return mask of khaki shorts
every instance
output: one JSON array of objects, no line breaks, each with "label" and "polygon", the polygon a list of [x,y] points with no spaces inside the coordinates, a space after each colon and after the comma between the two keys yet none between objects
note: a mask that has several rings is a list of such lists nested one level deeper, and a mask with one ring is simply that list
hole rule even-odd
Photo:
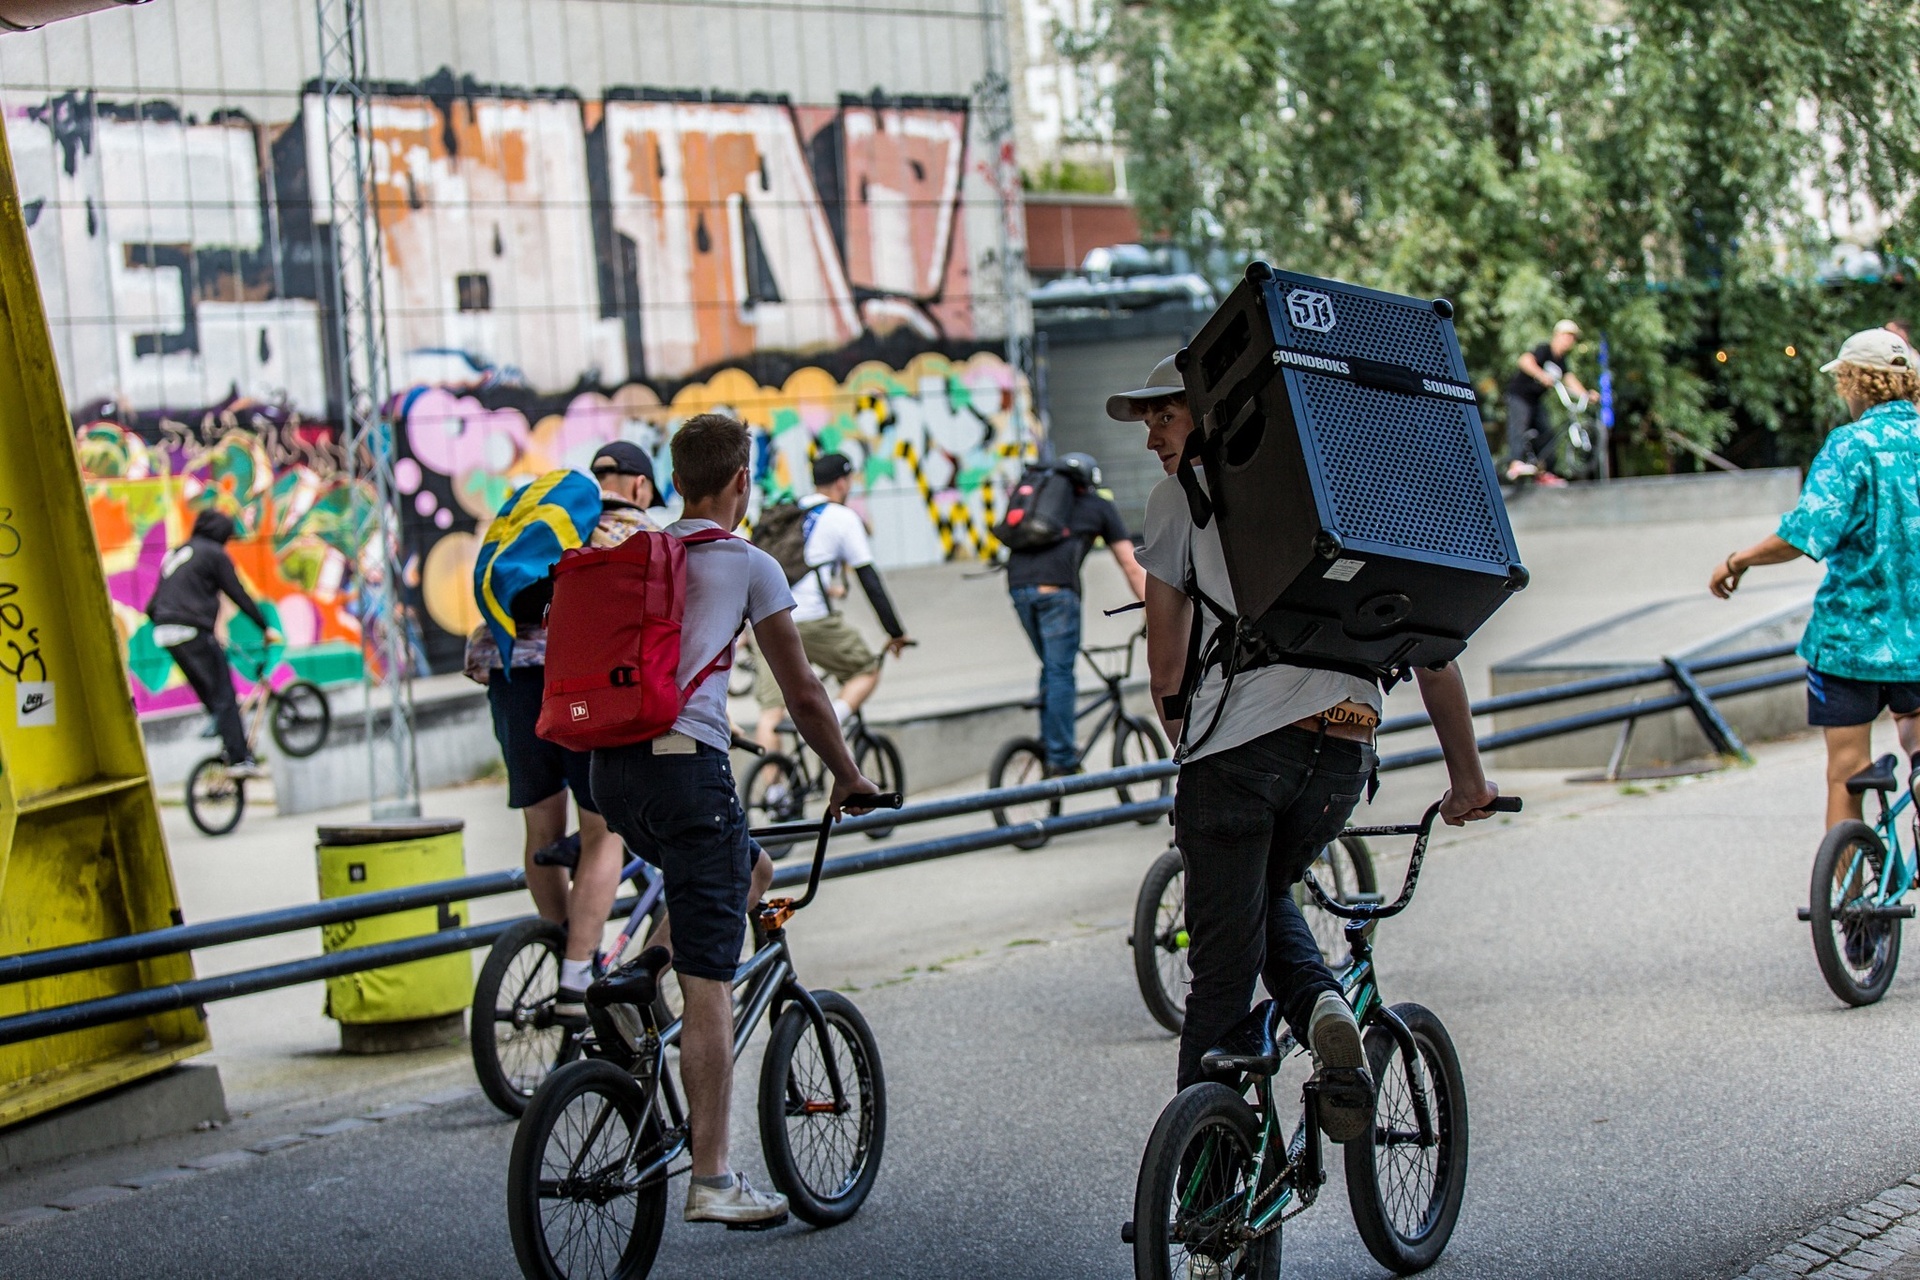
[{"label": "khaki shorts", "polygon": [[[842,615],[834,614],[823,618],[796,623],[809,662],[843,684],[852,677],[877,669],[880,659],[868,646],[859,632]],[[762,655],[757,668],[754,693],[758,705],[764,710],[783,706],[785,700],[769,667]]]}]

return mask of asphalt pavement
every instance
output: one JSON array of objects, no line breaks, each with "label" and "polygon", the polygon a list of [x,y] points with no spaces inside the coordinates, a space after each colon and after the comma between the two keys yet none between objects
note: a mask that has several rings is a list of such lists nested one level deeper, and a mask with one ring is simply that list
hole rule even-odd
[{"label": "asphalt pavement", "polygon": [[[1429,1004],[1453,1030],[1467,1072],[1473,1157],[1460,1229],[1433,1275],[1472,1277],[1725,1277],[1739,1273],[1845,1207],[1880,1193],[1920,1167],[1914,972],[1903,973],[1881,1005],[1844,1010],[1819,981],[1804,926],[1794,920],[1819,834],[1819,745],[1807,740],[1763,749],[1759,765],[1665,788],[1594,791],[1581,805],[1550,806],[1439,840],[1411,910],[1381,930],[1378,948],[1387,998]],[[837,1277],[1126,1276],[1131,1266],[1119,1238],[1144,1137],[1171,1091],[1173,1046],[1140,1005],[1117,918],[1088,918],[1044,941],[1017,938],[903,979],[848,986],[873,1023],[884,1055],[892,1113],[882,1177],[861,1215],[841,1228],[740,1235],[670,1223],[656,1275]],[[502,1208],[511,1125],[473,1097],[0,1232],[0,1275],[12,1277],[516,1276]],[[1286,1276],[1381,1276],[1353,1234],[1337,1160],[1318,1204],[1286,1229]],[[759,1170],[750,1106],[758,1046],[746,1057],[737,1121],[738,1164]],[[919,917],[933,947],[940,927],[936,903]],[[794,925],[803,968],[808,930],[826,916]]]}]

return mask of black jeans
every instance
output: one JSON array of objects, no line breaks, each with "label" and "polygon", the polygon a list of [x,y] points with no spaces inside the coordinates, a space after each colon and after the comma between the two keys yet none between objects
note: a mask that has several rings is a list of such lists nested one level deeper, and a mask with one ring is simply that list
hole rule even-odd
[{"label": "black jeans", "polygon": [[1509,393],[1506,398],[1508,414],[1507,429],[1508,459],[1536,465],[1542,471],[1551,471],[1558,450],[1559,436],[1552,429],[1542,402]]},{"label": "black jeans", "polygon": [[1179,1055],[1178,1088],[1198,1082],[1201,1056],[1250,1010],[1256,975],[1281,1007],[1296,1038],[1304,1044],[1312,1005],[1322,992],[1339,990],[1290,891],[1324,845],[1339,835],[1366,789],[1377,759],[1370,745],[1289,727],[1187,763],[1180,772],[1175,809],[1176,834],[1185,862],[1185,910],[1192,976]]},{"label": "black jeans", "polygon": [[203,630],[199,635],[169,650],[199,699],[211,715],[220,733],[227,762],[237,764],[251,759],[227,658],[217,640]]}]

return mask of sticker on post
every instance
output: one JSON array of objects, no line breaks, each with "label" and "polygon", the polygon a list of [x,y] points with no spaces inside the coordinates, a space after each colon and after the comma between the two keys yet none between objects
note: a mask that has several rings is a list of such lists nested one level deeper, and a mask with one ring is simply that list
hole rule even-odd
[{"label": "sticker on post", "polygon": [[16,712],[17,724],[19,728],[52,727],[56,725],[55,687],[52,681],[19,682],[16,687]]},{"label": "sticker on post", "polygon": [[1323,578],[1341,582],[1350,582],[1364,566],[1366,562],[1358,559],[1341,558],[1335,561],[1323,574]]}]

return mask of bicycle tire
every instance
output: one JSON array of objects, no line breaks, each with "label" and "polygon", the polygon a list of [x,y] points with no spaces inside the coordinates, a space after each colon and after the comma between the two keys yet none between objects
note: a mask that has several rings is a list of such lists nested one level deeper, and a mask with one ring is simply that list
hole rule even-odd
[{"label": "bicycle tire", "polygon": [[[803,812],[809,782],[797,761],[783,753],[771,752],[750,763],[742,798],[750,827],[777,825],[799,821]],[[795,841],[762,841],[762,847],[773,859],[781,858],[791,851]],[[771,799],[769,794],[777,783],[784,786],[784,790]]]},{"label": "bicycle tire", "polygon": [[209,757],[200,761],[190,773],[185,790],[185,803],[189,818],[195,827],[207,836],[216,837],[231,833],[239,823],[245,811],[245,780],[229,776],[226,763],[218,757]]},{"label": "bicycle tire", "polygon": [[1184,1026],[1184,1002],[1191,977],[1185,960],[1187,943],[1184,915],[1184,861],[1177,846],[1162,853],[1147,872],[1137,896],[1130,944],[1133,950],[1136,977],[1142,998],[1154,1020],[1177,1036]]},{"label": "bicycle tire", "polygon": [[[1378,888],[1375,869],[1369,848],[1361,837],[1343,835],[1323,849],[1310,868],[1327,892],[1343,903],[1352,901],[1355,894],[1375,894]],[[1345,920],[1321,909],[1301,882],[1293,886],[1292,895],[1303,914],[1327,964],[1337,972],[1344,969],[1351,960],[1350,954],[1340,959],[1335,958],[1345,946]]]},{"label": "bicycle tire", "polygon": [[[1118,717],[1114,730],[1112,765],[1115,769],[1166,760],[1167,748],[1159,729],[1144,718],[1123,714]],[[1142,787],[1157,787],[1157,798],[1165,798],[1172,790],[1172,778],[1168,777]],[[1116,788],[1119,804],[1135,803],[1134,789],[1122,786]],[[1141,825],[1151,825],[1161,820],[1162,815],[1147,815],[1135,820]],[[1140,799],[1150,798],[1143,794]]]},{"label": "bicycle tire", "polygon": [[[493,943],[477,979],[470,1015],[470,1047],[477,1080],[488,1099],[506,1115],[520,1117],[540,1085],[577,1052],[577,1037],[557,1025],[541,1025],[541,1005],[550,1005],[558,988],[561,961],[564,955],[566,931],[559,923],[534,918],[517,924]],[[503,1042],[501,1027],[512,1028]]]},{"label": "bicycle tire", "polygon": [[[1858,1007],[1878,1001],[1889,988],[1898,965],[1903,925],[1899,919],[1861,919],[1848,908],[1880,905],[1878,885],[1887,862],[1887,849],[1877,831],[1863,822],[1847,820],[1828,830],[1814,861],[1809,888],[1809,917],[1814,951],[1822,975],[1832,992],[1846,1004]],[[1836,882],[1836,871],[1848,876],[1844,891]],[[1851,855],[1856,848],[1861,852],[1858,861]]]},{"label": "bicycle tire", "polygon": [[729,697],[744,698],[752,694],[757,680],[757,659],[752,649],[744,644],[737,644],[733,660],[728,675],[728,693]]},{"label": "bicycle tire", "polygon": [[[1046,775],[1046,748],[1037,738],[1017,737],[1003,744],[996,753],[989,769],[988,786],[991,791],[1006,786],[1019,786],[1042,780]],[[1000,806],[992,806],[991,813],[996,825],[1003,826],[1036,820],[1044,807],[1046,817],[1057,816],[1061,811],[1061,801],[1057,798],[1044,802],[1034,802],[1012,808]],[[1036,849],[1048,843],[1049,837],[1043,833],[1010,841],[1014,848],[1026,850]]]},{"label": "bicycle tire", "polygon": [[[659,1249],[666,1215],[667,1178],[626,1193],[612,1180],[635,1162],[636,1147],[643,1151],[658,1143],[660,1132],[647,1087],[609,1061],[586,1058],[566,1065],[549,1077],[534,1096],[515,1133],[509,1163],[507,1194],[508,1223],[515,1254],[524,1275],[533,1280],[638,1280],[648,1274]],[[573,1138],[603,1166],[599,1179],[581,1179],[570,1175],[578,1159],[548,1160],[555,1134]],[[562,1209],[548,1215],[547,1205],[567,1205],[600,1218],[600,1230],[553,1230]],[[613,1258],[580,1256],[598,1245],[601,1253],[620,1248]]]},{"label": "bicycle tire", "polygon": [[[1396,1273],[1409,1274],[1431,1265],[1445,1249],[1458,1219],[1468,1166],[1468,1114],[1464,1079],[1452,1039],[1435,1013],[1417,1003],[1401,1003],[1392,1008],[1413,1034],[1430,1103],[1435,1138],[1431,1147],[1421,1146],[1411,1101],[1408,1066],[1390,1029],[1376,1020],[1364,1037],[1369,1065],[1376,1083],[1375,1114],[1370,1140],[1347,1142],[1344,1153],[1350,1206],[1357,1231],[1374,1259]],[[1417,1177],[1411,1192],[1400,1184],[1409,1172]],[[1410,1149],[1431,1155],[1409,1156]]]},{"label": "bicycle tire", "polygon": [[[1281,1231],[1278,1226],[1251,1241],[1235,1240],[1235,1214],[1225,1206],[1245,1203],[1261,1126],[1255,1111],[1235,1092],[1221,1083],[1206,1082],[1185,1089],[1162,1110],[1147,1145],[1137,1179],[1133,1223],[1134,1272],[1137,1280],[1181,1280],[1194,1273],[1193,1262],[1202,1256],[1221,1264],[1215,1273],[1238,1280],[1278,1280],[1281,1268]],[[1216,1210],[1212,1240],[1190,1241],[1196,1216],[1181,1205],[1183,1187],[1188,1201],[1201,1197]],[[1188,1158],[1197,1143],[1200,1151]]]},{"label": "bicycle tire", "polygon": [[[819,1040],[801,1005],[789,1002],[774,1026],[763,1059],[759,1091],[759,1117],[763,1150],[772,1184],[788,1197],[791,1213],[818,1228],[842,1223],[858,1211],[872,1189],[883,1154],[887,1119],[885,1080],[877,1044],[864,1017],[850,1000],[836,992],[820,990],[812,992],[826,1023],[842,1085],[857,1111],[848,1126],[846,1116],[810,1109],[808,1103],[832,1102]],[[795,1121],[811,1136],[796,1151]],[[837,1127],[839,1142],[820,1140],[828,1125]],[[826,1166],[814,1168],[811,1157],[826,1147]],[[843,1160],[835,1159],[849,1147],[852,1153]]]},{"label": "bicycle tire", "polygon": [[[876,784],[881,792],[905,795],[907,787],[902,759],[896,745],[887,735],[863,727],[853,742],[853,752],[856,765],[861,773]],[[867,829],[868,837],[875,840],[886,839],[896,828],[889,825]]]},{"label": "bicycle tire", "polygon": [[330,703],[319,686],[307,680],[297,680],[270,695],[270,730],[274,741],[282,753],[292,758],[306,758],[320,750],[329,735],[331,723]]}]

